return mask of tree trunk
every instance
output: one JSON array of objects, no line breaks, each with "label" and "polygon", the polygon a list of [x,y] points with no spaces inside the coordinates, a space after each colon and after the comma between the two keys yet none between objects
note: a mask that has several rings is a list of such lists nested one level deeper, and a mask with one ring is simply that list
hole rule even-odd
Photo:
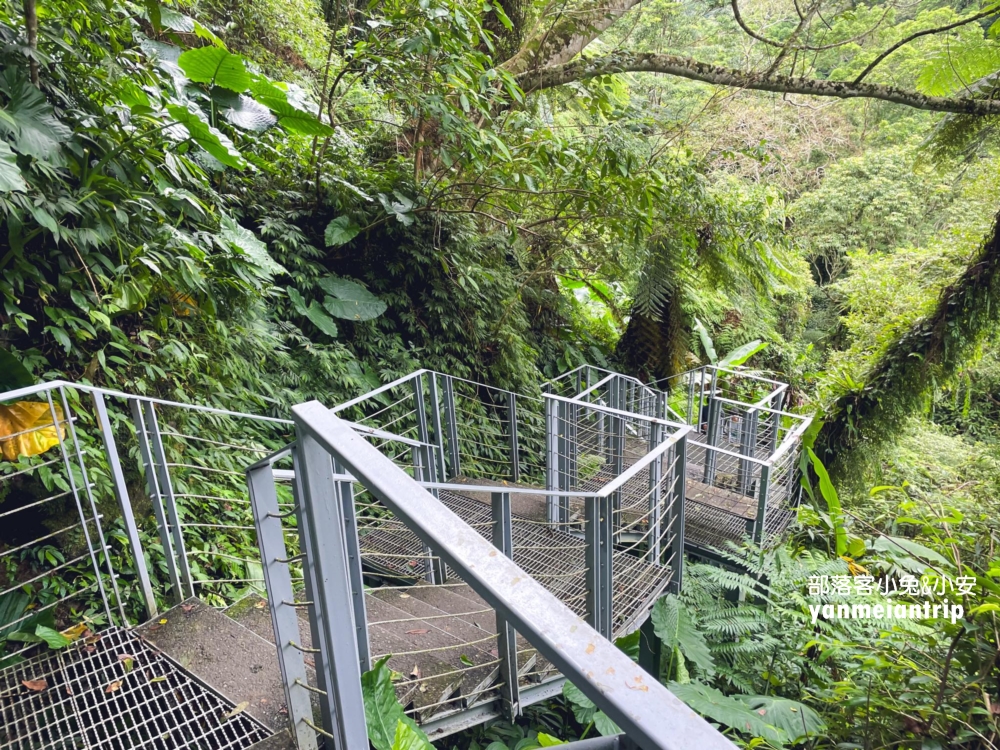
[{"label": "tree trunk", "polygon": [[38,63],[33,54],[37,51],[38,41],[38,22],[36,4],[36,0],[23,0],[23,7],[26,29],[28,46],[30,50],[29,55],[29,74],[31,83],[37,87],[39,86],[39,70]]},{"label": "tree trunk", "polygon": [[616,348],[616,355],[629,371],[649,382],[669,378],[685,369],[685,358],[688,348],[688,340],[685,316],[677,294],[673,293],[660,310],[643,313],[633,309],[627,327]]},{"label": "tree trunk", "polygon": [[817,438],[816,450],[838,481],[856,484],[878,458],[882,448],[901,432],[908,417],[919,409],[934,384],[946,381],[963,365],[985,333],[1000,320],[1000,217],[999,213],[984,243],[960,277],[942,291],[934,311],[904,334],[888,348],[865,378],[863,388],[842,394],[827,410],[828,417]]}]

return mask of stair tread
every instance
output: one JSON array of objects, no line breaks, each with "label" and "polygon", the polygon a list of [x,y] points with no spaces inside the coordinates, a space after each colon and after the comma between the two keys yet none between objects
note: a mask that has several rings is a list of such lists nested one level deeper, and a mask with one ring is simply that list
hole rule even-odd
[{"label": "stair tread", "polygon": [[246,712],[276,732],[288,726],[284,690],[274,644],[256,633],[197,599],[192,598],[138,627],[135,632],[146,641],[236,704],[247,703]]}]

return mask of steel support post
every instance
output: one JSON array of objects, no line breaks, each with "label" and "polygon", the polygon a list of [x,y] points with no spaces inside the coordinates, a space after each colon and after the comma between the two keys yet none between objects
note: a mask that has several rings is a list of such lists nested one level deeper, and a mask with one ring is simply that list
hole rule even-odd
[{"label": "steel support post", "polygon": [[345,535],[345,522],[334,484],[332,456],[297,423],[297,433],[303,476],[301,502],[304,513],[308,518],[309,546],[316,569],[315,605],[323,612],[325,625],[315,646],[328,657],[323,661],[332,714],[324,719],[331,727],[334,750],[355,750],[364,746],[368,741],[360,677],[359,654],[354,606]]},{"label": "steel support post", "polygon": [[[661,560],[661,524],[663,520],[661,516],[662,497],[661,493],[662,467],[663,456],[661,455],[649,465],[649,480],[648,487],[649,491],[648,520],[647,519],[649,539],[647,546],[647,558],[651,564],[659,564]],[[650,453],[662,442],[661,437],[664,426],[656,422],[650,423],[649,449]]]},{"label": "steel support post", "polygon": [[[293,464],[293,507],[298,529],[300,551],[303,556],[303,577],[305,601],[310,603],[306,609],[309,619],[311,644],[322,644],[327,627],[326,614],[317,603],[318,577],[314,551],[312,547],[311,515],[304,510],[305,499],[303,458],[298,444],[293,442],[291,449]],[[329,655],[318,649],[312,649],[315,674],[319,697],[320,719],[327,734],[332,736],[333,728],[331,721],[335,714],[335,707],[327,683],[327,662]],[[303,654],[307,651],[297,646],[297,623],[295,632],[289,634],[291,647]],[[311,728],[316,729],[310,718],[303,722]],[[310,717],[313,713],[310,707]]]},{"label": "steel support post", "polygon": [[300,639],[297,614],[288,556],[272,468],[269,463],[252,467],[247,473],[247,481],[274,633],[276,642],[289,722],[299,750],[316,750],[318,744],[315,731],[308,725],[312,718],[311,696],[307,688],[308,680],[303,652],[294,646]]},{"label": "steel support post", "polygon": [[156,471],[149,448],[149,442],[140,403],[137,399],[130,399],[129,404],[135,426],[140,454],[152,507],[156,521],[158,535],[164,554],[167,570],[175,601],[178,603],[184,600],[179,573],[162,501]]},{"label": "steel support post", "polygon": [[[191,570],[188,565],[187,552],[184,547],[184,535],[177,512],[177,502],[174,496],[174,488],[170,481],[170,470],[167,464],[167,456],[163,449],[163,441],[160,435],[160,428],[156,420],[156,411],[150,401],[144,401],[140,404],[145,431],[145,436],[149,441],[144,458],[150,460],[146,468],[152,472],[146,475],[155,477],[155,490],[154,505],[162,505],[161,510],[156,520],[163,519],[164,528],[169,530],[179,582],[174,592],[178,603],[194,595],[194,587],[191,582]],[[165,509],[166,517],[162,517]]]},{"label": "steel support post", "polygon": [[612,500],[608,497],[595,498],[589,496],[585,501],[585,539],[587,618],[592,627],[607,638],[611,638],[613,614],[612,609],[613,604],[612,599],[613,586],[612,575],[613,536],[612,523]]},{"label": "steel support post", "polygon": [[159,614],[152,588],[145,557],[126,484],[103,394],[94,390],[92,394],[99,427],[108,463],[113,489],[119,508],[134,561],[135,568],[144,604],[144,610],[148,620]]},{"label": "steel support post", "polygon": [[766,517],[771,467],[768,463],[761,466],[760,481],[760,485],[758,489],[758,500],[757,511],[753,529],[753,539],[755,543],[761,544],[763,539]]},{"label": "steel support post", "polygon": [[[610,418],[613,426],[613,440],[614,444],[613,459],[613,473],[616,478],[624,472],[626,443],[625,434],[625,420],[623,416],[615,415]],[[613,492],[610,499],[611,516],[607,521],[609,528],[613,528],[615,515],[621,508],[623,495],[623,491],[620,489]],[[624,384],[619,377],[613,381],[616,385],[613,407],[624,411]],[[608,538],[608,547],[612,545],[612,537]],[[613,538],[617,540],[617,535]]]},{"label": "steel support post", "polygon": [[[558,486],[560,490],[569,492],[571,486],[571,427],[569,418],[570,410],[570,405],[560,400],[558,404],[556,428],[558,436]],[[568,524],[569,508],[569,496],[560,494],[558,498],[557,519],[558,524]]]},{"label": "steel support post", "polygon": [[[717,447],[719,436],[719,421],[720,404],[714,396],[709,396],[708,405],[707,446]],[[710,486],[714,484],[717,455],[712,449],[706,448],[705,453],[704,482]]]},{"label": "steel support post", "polygon": [[461,470],[457,414],[455,404],[453,378],[449,376],[444,376],[445,417],[447,426],[448,438],[448,448],[450,464],[450,478],[461,476]]},{"label": "steel support post", "polygon": [[[755,449],[756,427],[759,413],[757,409],[751,408],[743,416],[741,420],[740,447],[740,455],[748,457],[755,457]],[[741,458],[739,462],[738,475],[738,486],[741,494],[747,494],[751,492],[753,469],[754,464],[746,458]]]},{"label": "steel support post", "polygon": [[442,428],[441,409],[436,373],[431,372],[428,379],[431,410],[431,421],[434,433],[434,438],[436,442],[436,455],[435,459],[437,466],[436,475],[442,478],[447,478],[445,454],[445,436]]},{"label": "steel support post", "polygon": [[[336,488],[344,521],[344,537],[353,606],[353,612],[358,644],[359,665],[362,672],[370,671],[371,667],[371,658],[367,626],[367,618],[362,569],[362,557],[358,533],[358,528],[353,486],[352,481],[337,481]],[[429,480],[434,482],[433,446],[428,445],[423,447],[426,452],[426,470],[431,473]],[[334,460],[334,471],[341,475],[347,474],[346,469]]]},{"label": "steel support post", "polygon": [[520,480],[518,435],[517,418],[517,408],[516,395],[512,392],[508,392],[507,397],[509,444],[510,458],[510,470],[511,482],[516,484]]},{"label": "steel support post", "polygon": [[[98,513],[94,502],[90,484],[83,461],[73,422],[73,416],[64,392],[60,386],[59,392],[63,417],[60,419],[53,402],[51,390],[45,393],[52,427],[55,433],[70,493],[74,499],[95,579],[108,619],[112,616],[110,603],[105,586],[105,576],[101,573],[100,559],[102,555],[109,562],[108,550],[105,543]],[[77,465],[80,471],[80,478],[91,507],[91,519],[87,518],[74,472],[71,466],[69,451],[67,445],[67,438],[72,441],[77,458]],[[98,537],[97,544],[93,541],[89,527],[90,519],[94,525],[93,531]],[[119,595],[117,596],[121,616],[125,619]],[[109,569],[112,583],[114,582],[114,571]],[[61,424],[65,425],[64,431],[59,428]]]},{"label": "steel support post", "polygon": [[[561,488],[559,443],[560,443],[558,422],[559,404],[554,398],[545,399],[546,421],[546,489],[551,493]],[[553,494],[546,494],[546,517],[550,523],[558,523],[558,498]]]},{"label": "steel support post", "polygon": [[[426,469],[427,454],[424,450],[424,446],[413,445],[411,449],[412,465],[412,470],[413,476],[416,481],[421,483],[429,481],[429,479]],[[424,550],[425,566],[424,579],[430,584],[440,583],[436,579],[436,571],[434,563],[434,555],[433,551],[430,547],[425,545]]]},{"label": "steel support post", "polygon": [[430,441],[425,403],[422,374],[418,373],[413,377],[414,404],[415,416],[417,424],[418,434],[418,440],[424,443],[429,443]]},{"label": "steel support post", "polygon": [[[697,431],[700,420],[694,413],[695,404],[694,397],[694,393],[696,377],[694,373],[688,374],[688,397],[686,415],[686,420],[689,425],[695,426]],[[700,402],[699,407],[700,410]]]},{"label": "steel support post", "polygon": [[[520,708],[516,632],[501,613],[496,611],[496,625],[498,636],[498,654],[500,662],[501,695],[504,715],[510,721],[520,715]],[[495,492],[491,494],[493,545],[505,556],[513,560],[513,548],[510,492]]]},{"label": "steel support post", "polygon": [[781,415],[777,413],[783,410],[786,392],[782,391],[777,397],[776,403],[771,406],[776,410],[771,415],[771,433],[769,437],[769,446],[768,459],[774,454],[778,443],[779,433],[781,425]]},{"label": "steel support post", "polygon": [[680,593],[683,581],[683,575],[685,540],[686,473],[688,436],[684,434],[674,446],[673,479],[672,495],[669,514],[670,543],[666,552],[666,558],[673,567],[673,574],[668,589],[671,593]]}]

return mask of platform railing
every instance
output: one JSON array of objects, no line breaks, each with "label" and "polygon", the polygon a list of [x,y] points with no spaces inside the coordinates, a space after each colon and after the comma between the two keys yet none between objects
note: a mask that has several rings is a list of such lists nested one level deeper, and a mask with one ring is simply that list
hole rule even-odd
[{"label": "platform railing", "polygon": [[[297,440],[289,450],[294,460],[295,513],[302,542],[301,560],[305,570],[305,591],[298,600],[291,581],[281,521],[290,514],[278,508],[274,462],[287,456],[283,451],[249,468],[248,477],[272,602],[283,602],[271,612],[281,651],[289,705],[300,747],[316,747],[317,737],[326,737],[337,749],[363,747],[367,744],[360,680],[361,671],[373,658],[367,636],[361,554],[354,487],[362,487],[443,561],[447,568],[485,600],[496,614],[499,681],[489,688],[512,716],[520,704],[515,631],[624,729],[626,737],[644,748],[732,748],[729,742],[623,654],[604,636],[514,562],[509,490],[491,486],[489,534],[485,535],[446,507],[432,492],[470,488],[465,484],[430,483],[428,490],[357,431],[316,401],[293,408]],[[299,641],[296,610],[302,606],[309,610],[313,643],[307,651]],[[600,493],[588,493],[589,515],[601,522]],[[309,700],[319,695],[323,724],[314,723]],[[315,659],[316,681],[310,684],[305,666],[306,652]],[[661,452],[683,443],[684,433]],[[600,560],[591,560],[587,567],[600,566]],[[604,494],[605,499],[617,488],[610,486]]]},{"label": "platform railing", "polygon": [[[758,544],[772,544],[792,522],[799,497],[798,459],[802,437],[812,418],[783,411],[789,385],[744,368],[729,368],[707,365],[640,388],[622,375],[585,365],[547,383],[547,390],[572,396],[572,401],[601,407],[614,406],[637,415],[676,416],[693,429],[682,474],[687,485],[688,545],[694,548],[711,549],[730,541],[738,543],[748,537]],[[610,443],[623,445],[622,455],[649,435],[653,422],[624,428],[613,421],[599,427],[600,434],[611,431]],[[571,446],[577,427],[567,420]],[[578,470],[575,455],[568,465],[571,472]],[[633,486],[633,507],[638,502]]]}]

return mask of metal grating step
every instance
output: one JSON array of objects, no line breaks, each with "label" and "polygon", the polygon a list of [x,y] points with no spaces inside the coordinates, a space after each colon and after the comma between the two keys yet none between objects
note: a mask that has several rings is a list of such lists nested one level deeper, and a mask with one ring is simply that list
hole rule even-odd
[{"label": "metal grating step", "polygon": [[[514,561],[581,616],[586,612],[585,575],[586,564],[581,539],[575,535],[540,525],[530,519],[512,515]],[[414,580],[423,576],[426,562],[422,544],[417,537],[398,521],[390,518],[359,518],[359,537],[364,565],[393,578]],[[666,588],[674,574],[671,568],[653,565],[630,554],[615,552],[613,565],[615,569],[614,608],[616,614],[615,635],[621,635],[631,631],[637,622],[643,619],[646,611]],[[440,500],[486,538],[491,534],[491,513],[489,505],[459,493],[440,491]]]},{"label": "metal grating step", "polygon": [[75,750],[207,748],[214,750],[243,750],[269,737],[272,732],[243,712],[236,712],[236,705],[210,690],[127,630],[113,627],[60,651],[52,651],[0,671],[0,750],[37,750],[41,748],[71,748]]}]

